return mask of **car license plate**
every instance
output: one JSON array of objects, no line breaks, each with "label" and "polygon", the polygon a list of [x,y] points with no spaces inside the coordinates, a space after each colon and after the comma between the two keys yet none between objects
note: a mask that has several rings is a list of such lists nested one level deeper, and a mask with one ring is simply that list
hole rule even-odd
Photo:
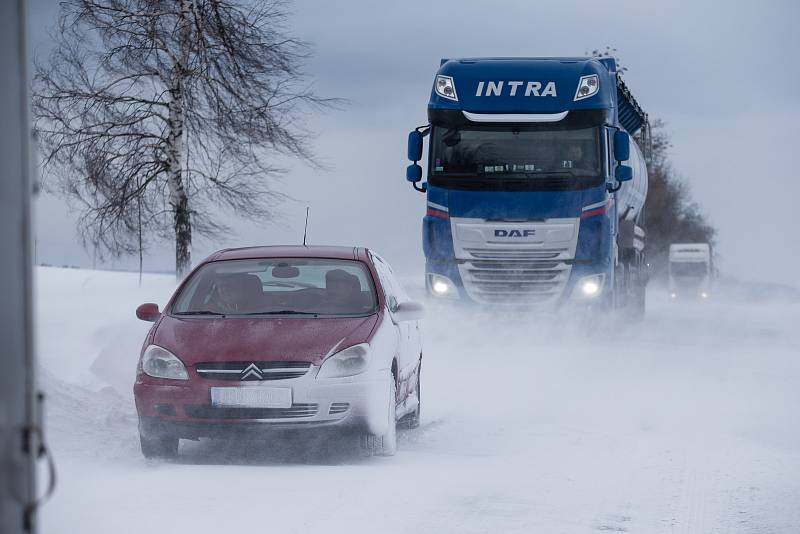
[{"label": "car license plate", "polygon": [[211,387],[211,401],[213,406],[222,407],[278,408],[290,408],[292,404],[292,388],[260,387]]}]

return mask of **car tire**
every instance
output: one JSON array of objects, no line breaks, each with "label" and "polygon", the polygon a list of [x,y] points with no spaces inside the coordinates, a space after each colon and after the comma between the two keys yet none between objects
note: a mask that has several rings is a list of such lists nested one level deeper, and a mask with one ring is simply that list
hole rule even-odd
[{"label": "car tire", "polygon": [[388,399],[387,414],[388,423],[387,430],[381,434],[374,434],[368,431],[364,432],[359,438],[361,451],[369,456],[392,456],[396,453],[397,445],[397,422],[396,415],[397,411],[396,400],[396,383],[393,378],[390,382]]},{"label": "car tire", "polygon": [[167,436],[148,436],[140,433],[140,444],[142,453],[145,458],[152,459],[171,459],[177,457],[178,453],[179,438]]},{"label": "car tire", "polygon": [[420,427],[421,413],[421,363],[417,374],[416,391],[416,395],[418,400],[418,404],[415,411],[405,416],[401,420],[402,428],[413,429]]}]

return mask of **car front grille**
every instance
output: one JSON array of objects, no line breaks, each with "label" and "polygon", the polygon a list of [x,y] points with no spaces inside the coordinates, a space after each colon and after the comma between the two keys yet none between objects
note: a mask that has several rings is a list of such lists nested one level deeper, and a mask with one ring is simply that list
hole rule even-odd
[{"label": "car front grille", "polygon": [[329,410],[329,415],[335,415],[340,414],[346,412],[349,408],[349,403],[331,403]]},{"label": "car front grille", "polygon": [[205,379],[245,381],[266,381],[298,378],[305,375],[311,368],[310,362],[260,361],[248,361],[240,362],[216,362],[198,363],[195,367],[197,374]]},{"label": "car front grille", "polygon": [[317,414],[318,408],[318,404],[294,404],[288,408],[240,408],[218,407],[206,405],[185,405],[184,410],[187,416],[199,419],[288,419],[311,417]]}]

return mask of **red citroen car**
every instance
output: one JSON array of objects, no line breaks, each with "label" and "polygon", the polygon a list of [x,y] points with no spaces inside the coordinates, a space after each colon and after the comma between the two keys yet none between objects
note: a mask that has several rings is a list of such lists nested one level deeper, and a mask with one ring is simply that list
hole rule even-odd
[{"label": "red citroen car", "polygon": [[147,458],[176,456],[180,440],[282,429],[330,428],[357,435],[368,453],[390,455],[396,450],[396,425],[418,426],[420,414],[421,337],[419,327],[423,307],[408,298],[386,262],[368,248],[281,246],[222,250],[205,259],[182,283],[161,313],[156,304],[143,304],[135,311],[140,319],[155,322],[143,343],[134,390],[142,451]]}]

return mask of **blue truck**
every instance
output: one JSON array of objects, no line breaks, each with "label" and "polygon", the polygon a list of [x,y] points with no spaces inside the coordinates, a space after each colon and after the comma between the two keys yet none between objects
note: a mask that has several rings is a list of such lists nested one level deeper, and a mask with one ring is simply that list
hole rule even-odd
[{"label": "blue truck", "polygon": [[[427,196],[427,211],[422,223],[427,289],[433,297],[485,304],[553,308],[575,305],[585,308],[621,308],[638,315],[644,313],[647,270],[644,254],[645,233],[641,226],[647,187],[647,170],[642,148],[648,145],[649,120],[619,75],[614,58],[476,58],[443,60],[436,75],[428,107],[429,124],[416,128],[408,136],[408,181]],[[423,158],[424,137],[428,137],[426,182],[420,162]]]}]

